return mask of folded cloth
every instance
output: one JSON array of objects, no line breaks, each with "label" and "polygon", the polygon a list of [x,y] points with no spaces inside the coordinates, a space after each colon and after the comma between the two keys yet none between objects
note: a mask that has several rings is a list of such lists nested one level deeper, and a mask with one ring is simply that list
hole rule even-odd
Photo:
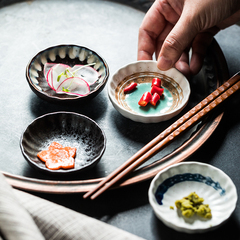
[{"label": "folded cloth", "polygon": [[8,240],[41,240],[45,239],[32,218],[29,214],[21,205],[14,193],[12,188],[5,180],[4,176],[0,173],[0,230],[2,238]]},{"label": "folded cloth", "polygon": [[36,240],[40,239],[55,240],[110,240],[143,240],[143,239],[132,234],[100,221],[87,216],[64,207],[19,190],[14,189],[5,181],[4,177],[1,173],[0,176],[0,239],[11,240],[11,239],[18,240]]}]

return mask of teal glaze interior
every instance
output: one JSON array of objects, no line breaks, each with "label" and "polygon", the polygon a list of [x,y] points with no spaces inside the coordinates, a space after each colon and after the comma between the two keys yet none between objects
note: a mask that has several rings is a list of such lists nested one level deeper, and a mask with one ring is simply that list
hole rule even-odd
[{"label": "teal glaze interior", "polygon": [[[178,83],[169,77],[162,74],[153,73],[149,72],[144,72],[142,73],[138,73],[131,75],[127,77],[120,83],[116,89],[115,96],[119,104],[127,110],[136,114],[147,116],[151,116],[164,114],[169,113],[175,109],[181,102],[183,92],[181,88]],[[138,102],[142,96],[145,92],[151,92],[151,85],[153,77],[159,77],[162,81],[162,86],[161,86],[164,90],[164,92],[156,106],[152,106],[150,103],[144,107],[139,106]],[[124,88],[132,82],[138,83],[137,87],[132,91],[124,94]]]},{"label": "teal glaze interior", "polygon": [[135,90],[130,93],[126,94],[125,101],[128,107],[135,112],[139,114],[150,115],[162,114],[168,111],[171,107],[173,102],[173,98],[171,92],[166,88],[164,88],[164,92],[162,96],[156,105],[156,106],[149,104],[147,106],[143,107],[139,106],[138,102],[144,93],[150,91],[151,87],[151,83],[140,83]]}]

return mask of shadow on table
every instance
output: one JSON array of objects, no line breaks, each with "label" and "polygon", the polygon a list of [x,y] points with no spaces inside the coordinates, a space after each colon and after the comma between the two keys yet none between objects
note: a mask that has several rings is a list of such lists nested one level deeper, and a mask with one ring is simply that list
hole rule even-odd
[{"label": "shadow on table", "polygon": [[74,112],[81,114],[86,115],[91,118],[95,121],[102,118],[102,115],[106,114],[107,108],[107,104],[105,99],[104,92],[102,92],[96,97],[90,101],[83,104],[77,104],[79,103],[71,104],[56,104],[47,102],[41,99],[34,95],[31,95],[31,99],[28,101],[31,103],[30,108],[32,113],[34,117],[35,118],[43,115],[49,113],[61,111]]},{"label": "shadow on table", "polygon": [[235,218],[234,214],[230,219],[221,226],[214,230],[209,231],[205,233],[197,234],[189,234],[176,231],[166,226],[154,216],[152,218],[152,224],[154,227],[152,228],[156,230],[155,236],[159,237],[155,239],[167,240],[171,239],[172,240],[188,240],[192,239],[197,240],[203,240],[201,239],[208,240],[216,239],[219,240],[224,240],[228,239],[235,240],[239,239],[240,234],[239,229],[239,227]]}]

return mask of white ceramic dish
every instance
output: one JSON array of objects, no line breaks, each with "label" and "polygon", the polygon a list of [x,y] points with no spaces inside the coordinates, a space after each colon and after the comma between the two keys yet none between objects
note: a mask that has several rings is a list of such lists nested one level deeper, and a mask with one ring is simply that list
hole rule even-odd
[{"label": "white ceramic dish", "polygon": [[[115,109],[121,113],[125,117],[137,122],[148,123],[155,123],[168,120],[181,112],[188,102],[190,94],[190,86],[188,80],[179,71],[174,68],[167,71],[162,71],[157,68],[157,61],[139,61],[131,63],[119,69],[112,77],[108,84],[108,95]],[[139,96],[149,89],[150,92],[151,80],[155,77],[162,78],[162,85],[164,89],[164,97],[156,107],[154,107],[149,104],[144,109],[138,105]],[[136,82],[143,87],[143,84],[150,84],[149,87],[141,89],[137,87],[140,95],[136,98],[136,91],[134,97],[131,94],[131,104],[129,104],[129,94],[124,94],[123,89],[132,82]]]},{"label": "white ceramic dish", "polygon": [[[178,231],[189,233],[196,233],[205,232],[216,228],[228,219],[236,207],[237,197],[236,187],[230,178],[222,171],[217,168],[207,164],[192,162],[185,163],[180,163],[172,166],[163,171],[159,172],[152,181],[149,190],[149,201],[157,217],[166,225]],[[208,220],[201,219],[200,217],[196,216],[189,218],[185,218],[175,206],[175,201],[189,195],[191,192],[195,192],[204,199],[204,204],[208,204],[212,212],[212,218]],[[174,206],[174,209],[170,209],[170,206]]]}]

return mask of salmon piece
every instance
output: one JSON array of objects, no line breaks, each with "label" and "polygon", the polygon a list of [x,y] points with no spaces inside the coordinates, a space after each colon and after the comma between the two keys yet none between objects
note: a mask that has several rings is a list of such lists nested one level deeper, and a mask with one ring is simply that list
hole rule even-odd
[{"label": "salmon piece", "polygon": [[75,159],[74,158],[76,155],[76,148],[74,147],[64,147],[60,144],[56,142],[53,142],[48,148],[48,150],[44,150],[38,153],[37,155],[38,157],[41,161],[45,162],[46,167],[52,170],[57,170],[61,168],[66,169],[74,168],[75,163]]}]

